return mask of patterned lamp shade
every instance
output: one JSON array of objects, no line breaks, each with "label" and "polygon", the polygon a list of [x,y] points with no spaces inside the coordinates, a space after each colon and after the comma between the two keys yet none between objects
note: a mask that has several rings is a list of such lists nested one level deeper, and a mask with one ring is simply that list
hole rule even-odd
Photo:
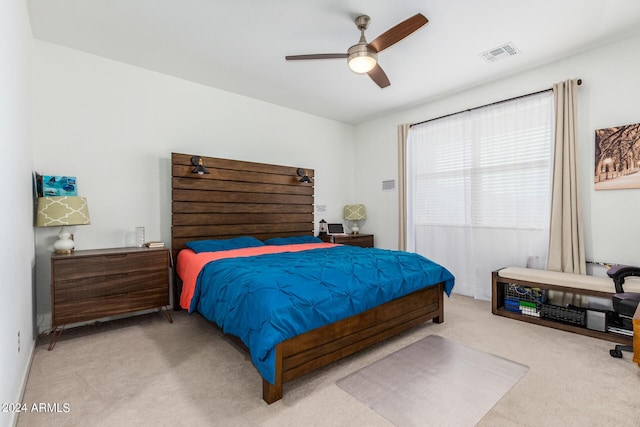
[{"label": "patterned lamp shade", "polygon": [[42,197],[38,199],[38,208],[36,220],[36,226],[40,227],[63,226],[58,235],[59,239],[53,244],[56,254],[69,254],[74,250],[75,244],[65,226],[70,225],[79,225],[90,224],[87,202],[84,197],[64,196],[57,196],[53,197]]},{"label": "patterned lamp shade", "polygon": [[82,197],[62,196],[54,197],[42,197],[38,199],[38,209],[36,223],[38,227],[77,225],[90,224],[90,220],[86,198]]},{"label": "patterned lamp shade", "polygon": [[363,204],[357,204],[353,205],[346,205],[344,208],[344,220],[355,221],[362,220],[366,219],[366,213],[365,208]]}]

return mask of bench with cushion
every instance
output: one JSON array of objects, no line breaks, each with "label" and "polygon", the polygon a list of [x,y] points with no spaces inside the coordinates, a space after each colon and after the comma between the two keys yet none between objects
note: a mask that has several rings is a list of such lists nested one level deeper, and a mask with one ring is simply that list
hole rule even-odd
[{"label": "bench with cushion", "polygon": [[[505,292],[507,285],[512,284],[524,288],[531,288],[549,291],[555,291],[573,294],[574,296],[607,298],[610,302],[613,295],[617,293],[613,280],[609,277],[600,277],[518,267],[508,267],[492,272],[492,310],[494,314],[594,337],[631,345],[633,340],[632,336],[590,329],[580,325],[557,321],[552,319],[521,314],[505,308]],[[624,292],[640,292],[640,277],[625,277]],[[636,312],[633,324],[640,329],[640,313]],[[636,331],[636,339],[640,335],[640,331]]]}]

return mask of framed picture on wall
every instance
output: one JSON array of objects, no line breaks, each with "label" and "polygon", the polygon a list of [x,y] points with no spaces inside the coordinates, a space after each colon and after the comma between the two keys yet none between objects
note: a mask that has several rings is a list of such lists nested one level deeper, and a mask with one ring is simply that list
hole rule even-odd
[{"label": "framed picture on wall", "polygon": [[52,176],[44,175],[42,178],[43,197],[55,196],[77,196],[76,178],[71,176]]},{"label": "framed picture on wall", "polygon": [[595,190],[631,189],[640,188],[640,123],[628,125],[595,130],[595,157],[594,186]]}]

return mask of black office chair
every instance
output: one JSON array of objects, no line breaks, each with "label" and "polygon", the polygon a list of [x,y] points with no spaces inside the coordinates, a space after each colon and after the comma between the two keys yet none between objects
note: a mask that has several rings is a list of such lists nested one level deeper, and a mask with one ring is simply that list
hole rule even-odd
[{"label": "black office chair", "polygon": [[[616,292],[612,298],[614,316],[614,322],[616,322],[624,329],[632,329],[632,319],[640,302],[640,293],[636,293],[624,292],[623,285],[626,277],[631,276],[640,276],[640,268],[621,265],[610,268],[607,273],[614,281]],[[610,356],[617,358],[622,358],[622,351],[626,351],[633,352],[633,345],[616,345],[615,348],[610,350]]]}]

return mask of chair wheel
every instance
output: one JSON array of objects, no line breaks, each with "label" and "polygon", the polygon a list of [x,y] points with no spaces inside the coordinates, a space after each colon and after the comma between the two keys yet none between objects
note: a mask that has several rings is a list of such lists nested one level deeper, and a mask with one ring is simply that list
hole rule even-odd
[{"label": "chair wheel", "polygon": [[611,349],[610,352],[611,357],[618,358],[622,358],[623,356],[622,351],[617,349]]}]

